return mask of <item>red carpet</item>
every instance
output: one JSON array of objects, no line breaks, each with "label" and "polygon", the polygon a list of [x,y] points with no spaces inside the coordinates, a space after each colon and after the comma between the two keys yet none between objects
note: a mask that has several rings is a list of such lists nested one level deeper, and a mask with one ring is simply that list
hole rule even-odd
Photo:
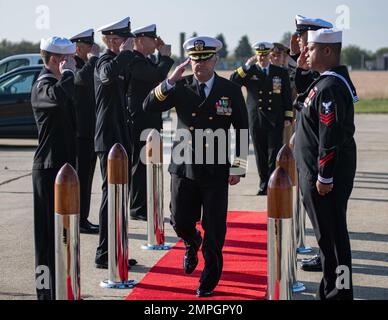
[{"label": "red carpet", "polygon": [[[224,271],[219,284],[215,291],[215,296],[209,299],[218,300],[257,300],[264,299],[266,291],[267,273],[267,218],[266,214],[247,212],[229,212],[228,217],[228,228],[224,250]],[[199,264],[196,270],[192,275],[188,276],[183,273],[184,243],[181,241],[158,262],[135,288],[126,300],[197,300],[195,293],[204,264],[201,251],[199,251]]]}]

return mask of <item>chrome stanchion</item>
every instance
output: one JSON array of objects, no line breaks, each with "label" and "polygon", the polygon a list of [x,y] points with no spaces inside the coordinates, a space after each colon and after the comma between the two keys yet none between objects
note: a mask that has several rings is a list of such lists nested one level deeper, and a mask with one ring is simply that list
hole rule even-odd
[{"label": "chrome stanchion", "polygon": [[170,250],[173,245],[165,243],[164,209],[163,168],[163,142],[160,133],[156,130],[152,130],[147,138],[146,151],[147,181],[147,223],[148,243],[142,246],[143,249],[148,250]]},{"label": "chrome stanchion", "polygon": [[292,239],[292,183],[290,178],[287,173],[283,168],[279,167],[273,173],[269,182],[268,191],[268,262],[267,266],[268,274],[268,279],[267,300],[291,300],[293,292],[292,287],[292,280],[290,270],[292,255],[290,243],[290,239]]},{"label": "chrome stanchion", "polygon": [[[291,150],[288,145],[284,145],[280,151],[277,158],[277,167],[282,167],[287,173],[291,177],[292,186],[294,190],[293,194],[297,194],[295,189],[297,177],[295,159]],[[296,223],[295,218],[293,215],[292,224],[292,231],[290,241],[290,249],[292,254],[292,258],[290,261],[290,272],[293,285],[293,292],[297,293],[305,291],[306,289],[303,283],[297,281],[297,264],[296,241]]]},{"label": "chrome stanchion", "polygon": [[80,198],[79,181],[76,172],[70,164],[65,164],[61,169],[57,175],[55,183],[55,268],[56,290],[56,300],[81,300],[80,285]]},{"label": "chrome stanchion", "polygon": [[[296,248],[298,254],[308,254],[312,252],[312,248],[305,245],[305,231],[306,211],[303,204],[301,192],[299,186],[299,178],[297,173],[296,180],[296,188],[295,199],[294,214],[294,218],[296,233]],[[295,143],[295,133],[290,140],[290,147],[293,151]]]},{"label": "chrome stanchion", "polygon": [[109,276],[108,280],[101,282],[100,286],[104,288],[115,289],[130,289],[134,287],[135,280],[128,280],[128,205],[128,157],[126,152],[122,145],[116,144],[111,150],[108,156],[108,272]]}]

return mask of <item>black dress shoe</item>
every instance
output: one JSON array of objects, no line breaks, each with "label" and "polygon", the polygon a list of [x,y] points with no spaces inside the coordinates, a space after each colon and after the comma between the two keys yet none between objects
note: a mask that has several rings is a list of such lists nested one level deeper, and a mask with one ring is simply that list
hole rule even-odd
[{"label": "black dress shoe", "polygon": [[206,298],[211,297],[215,294],[214,293],[213,291],[209,291],[201,289],[197,289],[196,294],[197,297],[202,298]]},{"label": "black dress shoe", "polygon": [[259,189],[258,193],[256,194],[259,196],[266,196],[267,194],[267,190]]},{"label": "black dress shoe", "polygon": [[321,259],[319,255],[312,257],[311,259],[303,260],[302,261],[301,269],[308,272],[317,272],[322,271],[322,268]]},{"label": "black dress shoe", "polygon": [[140,221],[147,221],[147,217],[148,216],[144,215],[138,214],[140,215],[130,215],[131,220]]},{"label": "black dress shoe", "polygon": [[[99,269],[108,269],[108,262],[96,262],[95,265],[96,268]],[[128,270],[132,269],[131,268],[131,266],[133,266],[137,264],[137,261],[134,259],[129,259],[128,262]]]},{"label": "black dress shoe", "polygon": [[185,243],[186,247],[186,251],[184,259],[184,272],[189,275],[193,273],[196,268],[198,264],[198,258],[197,254],[202,242],[202,236],[201,238],[200,234],[198,239],[195,243],[191,244]]},{"label": "black dress shoe", "polygon": [[98,234],[99,232],[99,226],[91,223],[87,220],[82,220],[80,223],[80,233],[87,234]]}]

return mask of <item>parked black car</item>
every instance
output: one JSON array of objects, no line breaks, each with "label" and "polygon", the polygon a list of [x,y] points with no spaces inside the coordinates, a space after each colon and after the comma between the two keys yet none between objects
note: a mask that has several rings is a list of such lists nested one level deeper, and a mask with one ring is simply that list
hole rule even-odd
[{"label": "parked black car", "polygon": [[32,87],[39,75],[42,69],[42,65],[30,66],[16,69],[0,77],[0,138],[37,138],[37,130],[35,120],[33,114],[30,100]]}]

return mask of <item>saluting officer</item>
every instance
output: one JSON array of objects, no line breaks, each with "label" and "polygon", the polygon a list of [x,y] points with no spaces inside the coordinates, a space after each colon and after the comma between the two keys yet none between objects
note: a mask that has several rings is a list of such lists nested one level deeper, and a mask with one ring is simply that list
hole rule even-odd
[{"label": "saluting officer", "polygon": [[[208,37],[196,37],[185,41],[184,48],[191,58],[177,68],[170,77],[151,92],[144,102],[144,111],[160,113],[175,107],[177,112],[179,141],[174,142],[171,164],[169,170],[171,177],[171,222],[178,236],[184,240],[186,247],[184,262],[184,273],[191,274],[199,264],[197,254],[202,242],[202,237],[195,224],[201,220],[201,209],[203,209],[202,224],[205,233],[202,249],[205,265],[197,292],[198,297],[210,297],[219,282],[223,267],[222,249],[225,241],[229,185],[239,184],[240,177],[245,174],[248,144],[248,122],[245,102],[240,88],[231,82],[218,76],[214,71],[217,60],[216,52],[222,48],[222,43],[216,39]],[[236,156],[232,170],[228,155],[230,144],[228,132],[232,124],[236,131]],[[221,146],[216,146],[207,139],[198,138],[196,134],[214,137],[216,129],[221,136],[218,140]],[[194,75],[183,77],[183,73],[190,60]],[[206,152],[209,156],[204,161],[203,156]],[[182,151],[184,155],[180,157]]]},{"label": "saluting officer", "polygon": [[257,195],[266,195],[269,179],[276,166],[276,157],[282,145],[283,130],[285,126],[290,126],[293,117],[290,82],[288,72],[283,68],[271,65],[269,56],[274,46],[270,43],[265,43],[258,42],[253,47],[256,51],[256,56],[250,58],[244,66],[237,69],[231,76],[231,80],[238,84],[247,88],[248,94],[247,103],[249,118],[250,131],[253,142],[258,170],[261,181]]},{"label": "saluting officer", "polygon": [[[55,300],[55,268],[54,205],[54,189],[56,176],[61,167],[67,163],[75,166],[76,147],[74,109],[73,99],[74,95],[74,82],[75,62],[73,58],[77,47],[68,39],[53,37],[46,40],[42,39],[40,46],[42,59],[44,63],[44,67],[32,89],[31,102],[34,115],[38,130],[38,138],[39,144],[34,157],[32,174],[34,209],[35,268],[49,268],[49,288],[37,288],[37,300]],[[37,269],[36,277],[41,275]]]},{"label": "saluting officer", "polygon": [[[154,129],[161,131],[162,127],[162,114],[146,114],[143,109],[143,102],[152,89],[165,80],[174,62],[171,58],[171,46],[166,45],[157,35],[156,25],[154,24],[136,29],[131,32],[135,35],[134,46],[134,57],[129,67],[130,71],[128,93],[128,106],[132,122],[133,147],[132,164],[132,175],[130,191],[130,215],[133,220],[147,220],[147,197],[146,174],[146,165],[141,161],[145,159],[145,154],[141,158],[141,152],[145,145],[145,137],[140,138],[143,131],[150,131]],[[156,48],[158,53],[157,63],[152,62],[148,56],[154,54]]]},{"label": "saluting officer", "polygon": [[[356,168],[356,145],[354,139],[355,128],[354,121],[354,102],[358,101],[355,89],[351,81],[346,66],[340,66],[342,31],[322,30],[308,32],[308,46],[307,61],[310,68],[319,72],[320,76],[298,100],[301,107],[300,117],[296,132],[296,139],[295,150],[303,201],[313,226],[320,250],[323,270],[323,278],[320,285],[317,297],[324,300],[335,299],[353,299],[352,278],[351,251],[346,219],[347,204],[352,191]],[[337,282],[337,275],[344,275],[344,279]]]},{"label": "saluting officer", "polygon": [[126,92],[128,81],[126,78],[128,71],[127,69],[134,57],[133,50],[133,36],[130,29],[130,20],[129,17],[117,22],[112,23],[99,29],[102,33],[104,42],[107,47],[106,52],[101,56],[97,62],[95,70],[95,89],[97,113],[95,139],[95,150],[99,157],[103,182],[102,189],[102,199],[100,211],[100,232],[99,245],[97,249],[95,262],[97,268],[108,269],[108,209],[107,205],[108,195],[107,169],[108,161],[108,155],[111,149],[116,143],[120,143],[124,147],[127,152],[130,165],[131,155],[131,148],[129,118],[126,106]]},{"label": "saluting officer", "polygon": [[80,232],[88,234],[98,234],[99,230],[99,226],[93,224],[88,221],[90,206],[92,185],[95,169],[97,157],[94,148],[94,142],[96,115],[96,109],[94,85],[94,71],[99,55],[99,47],[94,42],[94,29],[89,29],[69,39],[77,46],[75,58],[76,62],[75,89],[75,105],[76,125],[77,147],[76,169],[78,174],[80,185]]},{"label": "saluting officer", "polygon": [[270,54],[270,63],[275,66],[286,68],[288,68],[288,51],[289,49],[284,45],[280,43],[273,43],[273,48]]},{"label": "saluting officer", "polygon": [[296,27],[296,32],[293,36],[291,40],[291,50],[290,55],[293,60],[297,62],[297,66],[294,70],[295,74],[293,76],[295,82],[295,86],[298,94],[304,93],[308,88],[314,80],[315,81],[320,75],[314,70],[310,70],[306,61],[307,45],[307,32],[310,30],[316,30],[333,28],[332,23],[321,19],[309,18],[305,17],[301,15],[297,15],[295,19]]}]

